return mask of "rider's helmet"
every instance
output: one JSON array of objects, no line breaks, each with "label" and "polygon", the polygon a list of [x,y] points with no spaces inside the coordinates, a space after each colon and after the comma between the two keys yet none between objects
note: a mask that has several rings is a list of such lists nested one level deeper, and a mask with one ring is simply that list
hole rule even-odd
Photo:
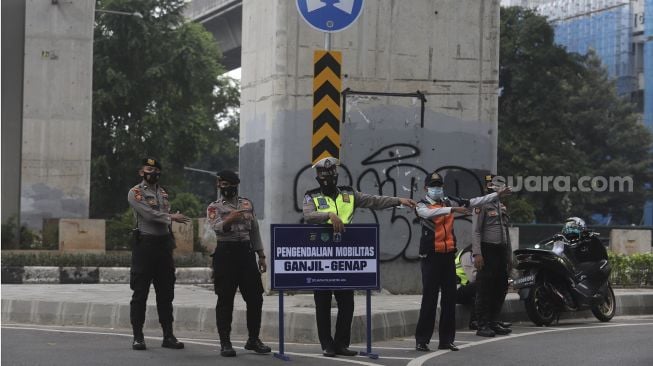
[{"label": "rider's helmet", "polygon": [[578,217],[571,217],[566,219],[562,230],[562,234],[569,240],[579,239],[584,231],[586,230],[586,226],[585,221]]}]

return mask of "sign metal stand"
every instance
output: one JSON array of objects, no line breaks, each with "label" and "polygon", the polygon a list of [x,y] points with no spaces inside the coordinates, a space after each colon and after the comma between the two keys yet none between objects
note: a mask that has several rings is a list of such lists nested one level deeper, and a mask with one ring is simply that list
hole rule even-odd
[{"label": "sign metal stand", "polygon": [[274,352],[273,356],[284,361],[290,361],[290,358],[285,354],[284,335],[284,300],[283,302],[284,297],[283,290],[279,290],[279,325],[278,323],[279,331],[279,352]]}]

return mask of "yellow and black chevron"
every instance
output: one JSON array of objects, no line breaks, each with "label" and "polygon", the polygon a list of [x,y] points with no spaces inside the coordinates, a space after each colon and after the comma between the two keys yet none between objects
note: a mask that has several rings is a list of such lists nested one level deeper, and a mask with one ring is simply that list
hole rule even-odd
[{"label": "yellow and black chevron", "polygon": [[314,52],[313,106],[312,115],[313,124],[312,147],[312,162],[314,163],[326,157],[334,157],[339,159],[340,146],[341,84],[341,70],[342,54],[338,51],[328,51],[320,50]]}]

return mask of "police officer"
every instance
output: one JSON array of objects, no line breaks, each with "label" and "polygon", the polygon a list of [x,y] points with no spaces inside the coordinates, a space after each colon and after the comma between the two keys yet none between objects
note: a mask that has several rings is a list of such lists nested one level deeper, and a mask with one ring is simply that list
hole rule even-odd
[{"label": "police officer", "polygon": [[[476,278],[478,272],[475,266],[472,251],[472,245],[470,244],[462,250],[458,252],[455,262],[459,285],[456,294],[456,303],[471,306],[470,315],[469,330],[478,330],[478,323],[476,319],[476,314],[475,307],[477,287]],[[512,323],[503,321],[499,321],[498,324],[506,328],[510,328]]]},{"label": "police officer", "polygon": [[468,208],[479,206],[498,199],[499,194],[505,194],[503,191],[468,200],[455,197],[445,197],[444,192],[444,183],[442,177],[435,171],[426,176],[425,183],[426,197],[417,204],[416,213],[421,220],[422,228],[422,235],[420,239],[420,248],[423,294],[420,311],[415,333],[416,343],[416,350],[426,352],[430,351],[428,345],[434,330],[438,296],[439,290],[443,291],[440,303],[441,311],[439,326],[439,344],[438,349],[448,349],[456,352],[459,348],[454,344],[455,334],[456,277],[455,265],[456,239],[454,232],[454,214],[469,214]]},{"label": "police officer", "polygon": [[[367,208],[375,210],[401,205],[415,207],[415,202],[410,199],[393,197],[369,195],[355,190],[350,186],[337,186],[338,177],[337,166],[339,164],[338,160],[332,157],[326,157],[312,166],[316,169],[317,175],[316,179],[321,187],[306,192],[303,207],[303,213],[305,221],[312,224],[332,224],[335,232],[344,232],[344,225],[351,223],[356,208]],[[357,355],[356,351],[349,350],[354,306],[354,292],[350,290],[315,290],[314,295],[318,333],[324,356],[332,358],[336,355],[353,356]],[[336,298],[338,310],[335,335],[331,337],[331,307],[332,295]]]},{"label": "police officer", "polygon": [[[511,251],[508,229],[509,219],[506,208],[501,202],[497,200],[483,205],[475,209],[472,218],[472,249],[475,267],[478,269],[477,284],[476,307],[478,323],[477,336],[493,337],[497,334],[504,335],[511,333],[512,329],[502,326],[498,319],[506,295],[508,283],[509,260]],[[493,184],[494,175],[486,175],[485,180],[487,192],[493,192],[501,186]],[[499,189],[507,189],[503,187]]]},{"label": "police officer", "polygon": [[175,246],[171,228],[172,221],[187,223],[190,219],[179,213],[171,213],[167,193],[158,183],[162,167],[158,160],[151,158],[143,158],[139,174],[143,179],[139,184],[130,189],[128,196],[128,201],[133,210],[137,225],[132,250],[132,261],[130,275],[130,286],[133,291],[133,295],[130,303],[130,318],[133,329],[134,338],[132,346],[133,350],[145,350],[146,346],[144,341],[143,326],[145,320],[146,304],[151,282],[155,287],[158,317],[163,330],[163,338],[162,347],[177,349],[184,348],[184,344],[178,341],[173,334],[173,311],[172,302],[174,298],[175,270],[172,252]]},{"label": "police officer", "polygon": [[252,202],[248,199],[238,196],[239,177],[235,172],[228,170],[217,173],[217,182],[221,198],[207,206],[207,218],[217,237],[217,245],[213,256],[214,288],[217,295],[216,320],[221,346],[221,356],[226,357],[235,357],[236,353],[231,344],[230,337],[234,299],[237,290],[239,288],[247,307],[246,314],[248,338],[244,348],[259,353],[270,353],[271,348],[262,343],[259,338],[264,290],[260,275],[266,271],[266,259]]}]

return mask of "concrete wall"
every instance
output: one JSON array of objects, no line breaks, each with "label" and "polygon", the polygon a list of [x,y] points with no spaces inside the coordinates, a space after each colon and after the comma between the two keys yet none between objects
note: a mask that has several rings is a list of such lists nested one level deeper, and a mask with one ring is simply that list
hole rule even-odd
[{"label": "concrete wall", "polygon": [[[480,193],[479,174],[496,170],[499,0],[393,1],[367,0],[362,16],[351,28],[332,37],[332,48],[343,51],[343,87],[359,91],[392,92],[424,92],[428,98],[424,127],[420,125],[419,102],[413,99],[368,97],[348,98],[346,122],[342,125],[341,184],[350,184],[364,192],[420,198],[424,193],[422,189],[425,172],[448,166],[444,171],[450,194],[475,195]],[[303,193],[316,185],[310,163],[313,51],[324,46],[324,37],[299,18],[294,1],[278,0],[265,1],[243,0],[243,35],[240,152],[240,169],[243,194],[252,198],[259,215],[264,243],[269,243],[269,224],[300,222]],[[381,226],[381,243],[383,287],[393,291],[420,291],[419,267],[412,259],[416,258],[419,231],[413,213],[399,208],[373,214],[365,209],[356,213],[355,223],[378,222]],[[461,221],[455,224],[460,247],[469,243],[469,222]]]},{"label": "concrete wall", "polygon": [[43,218],[54,217],[77,218],[88,217],[90,173],[92,58],[94,14],[94,1],[80,0],[59,1],[56,5],[44,0],[27,0],[25,18],[25,48],[24,71],[21,202],[21,218],[28,226],[39,229]]},{"label": "concrete wall", "polygon": [[20,213],[20,171],[23,95],[23,64],[25,21],[25,0],[6,0],[1,2],[2,10],[2,91],[1,121],[2,149],[1,154],[2,158],[2,191],[1,195],[2,207],[2,224],[11,217]]}]

